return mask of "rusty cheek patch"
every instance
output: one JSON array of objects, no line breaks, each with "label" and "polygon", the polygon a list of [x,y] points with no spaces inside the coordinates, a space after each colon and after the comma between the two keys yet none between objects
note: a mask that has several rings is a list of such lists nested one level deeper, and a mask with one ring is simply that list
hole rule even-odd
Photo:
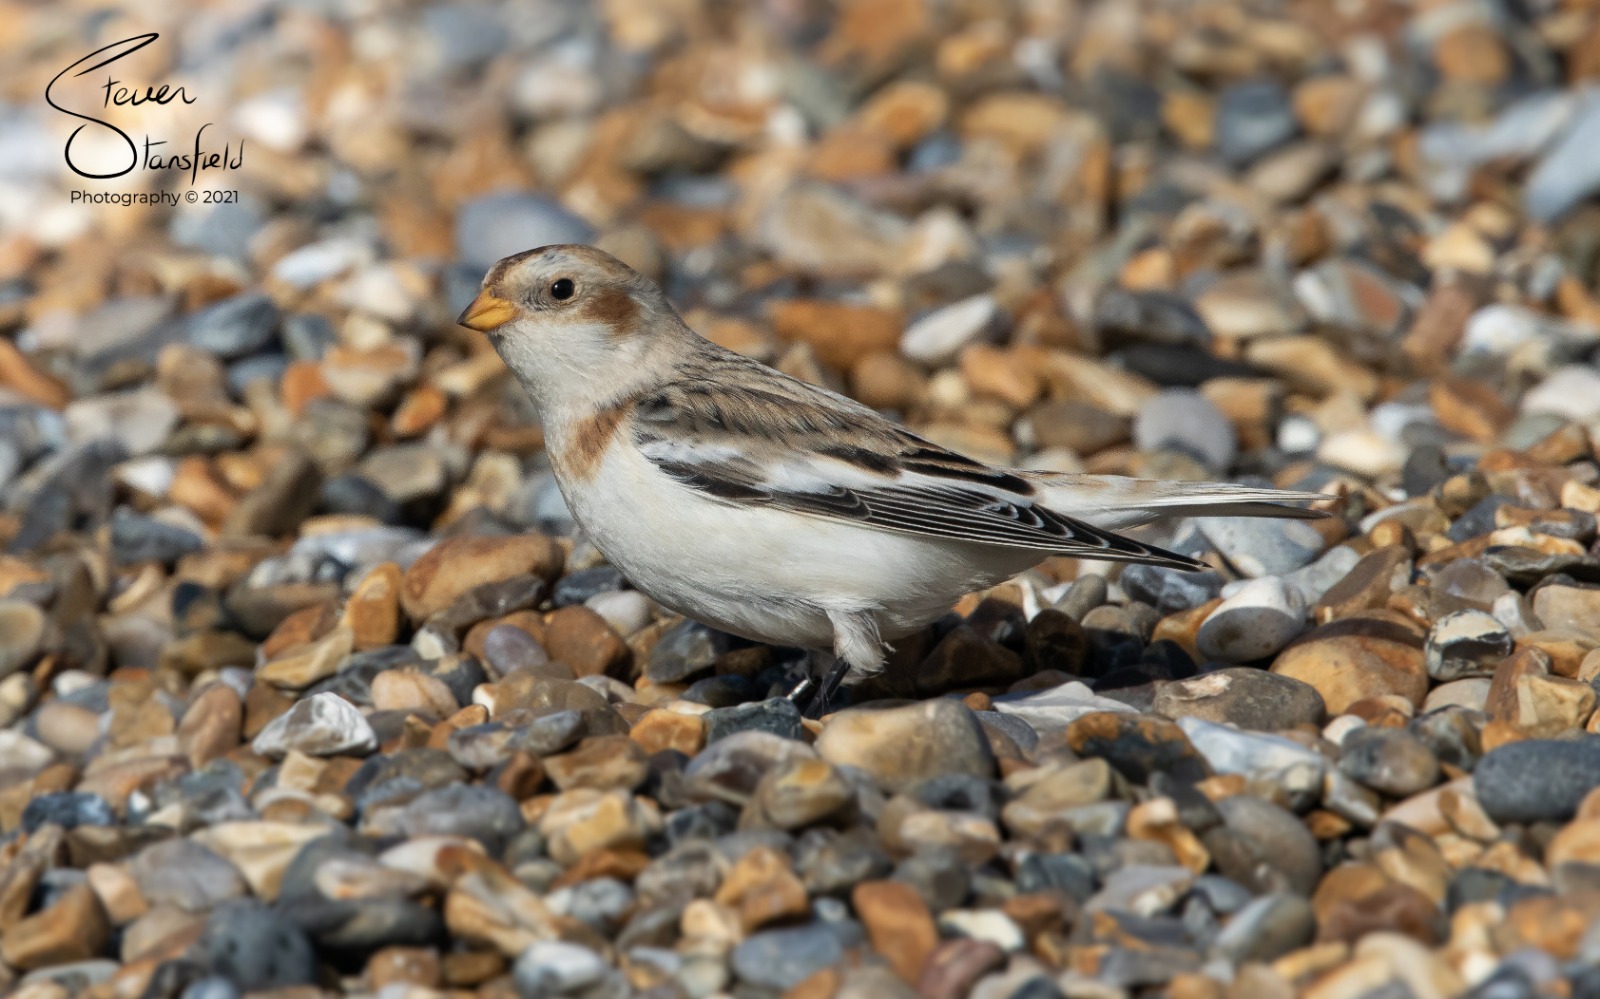
[{"label": "rusty cheek patch", "polygon": [[624,335],[632,331],[640,315],[639,304],[622,288],[606,287],[593,292],[584,308],[585,318],[592,322],[605,325],[614,335]]},{"label": "rusty cheek patch", "polygon": [[627,412],[627,406],[613,406],[602,410],[591,416],[576,421],[565,447],[551,454],[552,463],[567,479],[584,483],[594,476],[605,453],[612,443]]}]

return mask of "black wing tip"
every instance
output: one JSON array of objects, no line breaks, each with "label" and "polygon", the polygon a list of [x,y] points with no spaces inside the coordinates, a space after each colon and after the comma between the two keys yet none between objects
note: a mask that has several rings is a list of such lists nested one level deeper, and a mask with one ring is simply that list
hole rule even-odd
[{"label": "black wing tip", "polygon": [[1152,545],[1136,544],[1113,550],[1090,553],[1081,551],[1063,552],[1058,554],[1070,557],[1135,564],[1142,564],[1188,572],[1213,571],[1215,567],[1201,560]]},{"label": "black wing tip", "polygon": [[1094,545],[1097,550],[1090,552],[1076,551],[1059,553],[1077,557],[1129,563],[1145,564],[1185,571],[1204,571],[1214,568],[1195,558],[1137,540],[1121,534],[1098,528],[1081,521],[1052,514],[1078,538]]}]

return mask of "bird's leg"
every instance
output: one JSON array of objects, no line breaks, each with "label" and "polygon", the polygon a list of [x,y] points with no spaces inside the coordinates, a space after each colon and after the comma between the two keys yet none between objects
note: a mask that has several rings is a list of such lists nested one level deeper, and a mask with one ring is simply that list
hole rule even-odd
[{"label": "bird's leg", "polygon": [[806,716],[812,718],[820,718],[832,710],[834,698],[845,677],[850,670],[851,665],[844,657],[834,656],[821,680],[817,691],[805,711]]},{"label": "bird's leg", "polygon": [[812,675],[808,673],[790,691],[786,696],[786,699],[793,703],[800,701],[802,697],[816,685]]},{"label": "bird's leg", "polygon": [[819,689],[804,711],[807,717],[818,718],[832,710],[839,687],[847,676],[870,675],[882,670],[884,651],[875,616],[870,612],[830,612],[828,616],[834,630],[834,648],[831,660],[823,670],[825,653],[818,653],[812,672],[813,677],[821,676]]}]

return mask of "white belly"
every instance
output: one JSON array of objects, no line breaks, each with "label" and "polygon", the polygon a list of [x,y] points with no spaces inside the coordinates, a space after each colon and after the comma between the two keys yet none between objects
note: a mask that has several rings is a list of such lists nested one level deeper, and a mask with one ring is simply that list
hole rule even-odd
[{"label": "white belly", "polygon": [[874,612],[884,639],[912,633],[944,613],[961,595],[1005,580],[1037,563],[1043,556],[1031,552],[888,532],[771,509],[727,504],[709,499],[676,482],[628,447],[612,446],[591,479],[577,488],[564,481],[562,491],[576,520],[586,534],[635,587],[669,609],[734,634],[775,644],[829,649],[835,640],[827,611]]}]

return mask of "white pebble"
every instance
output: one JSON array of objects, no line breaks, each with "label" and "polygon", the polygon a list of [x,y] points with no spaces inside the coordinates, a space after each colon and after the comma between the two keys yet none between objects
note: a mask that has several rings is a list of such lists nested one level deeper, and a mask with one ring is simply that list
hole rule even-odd
[{"label": "white pebble", "polygon": [[1208,658],[1231,663],[1242,663],[1258,660],[1276,653],[1301,633],[1305,623],[1305,614],[1297,591],[1287,586],[1280,577],[1268,576],[1248,581],[1213,611],[1201,625],[1196,639],[1200,652]]}]

